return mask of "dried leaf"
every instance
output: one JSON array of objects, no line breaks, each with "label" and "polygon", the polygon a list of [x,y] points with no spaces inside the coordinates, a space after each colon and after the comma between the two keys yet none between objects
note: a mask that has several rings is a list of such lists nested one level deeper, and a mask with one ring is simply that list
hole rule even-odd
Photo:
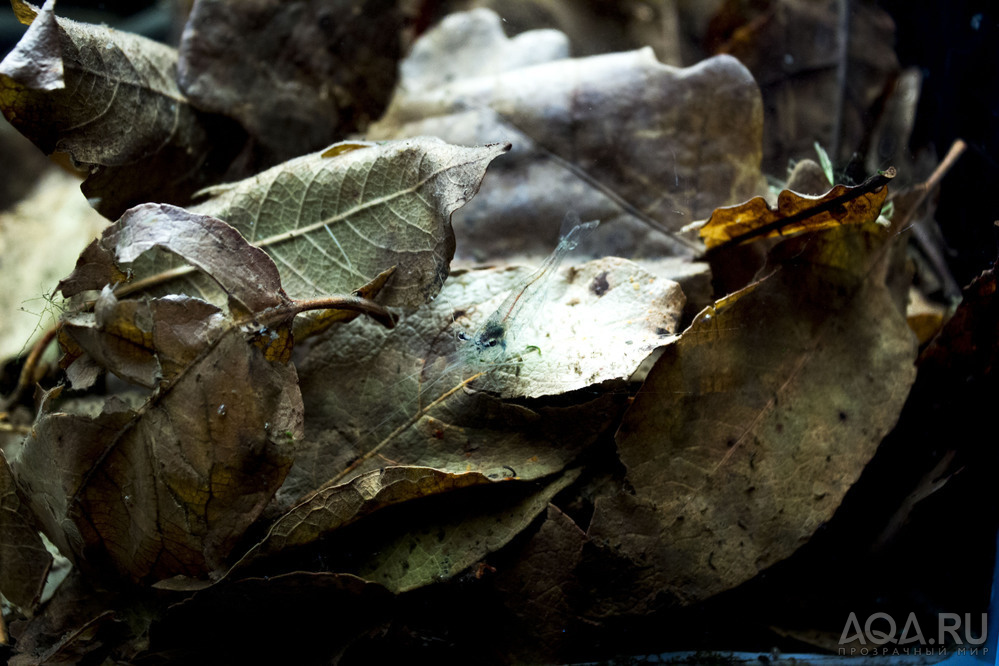
[{"label": "dried leaf", "polygon": [[[229,296],[237,316],[224,321],[221,312],[210,304],[183,296],[121,302],[107,286],[95,303],[94,312],[68,315],[64,331],[87,355],[123,377],[150,386],[160,382],[156,390],[134,411],[111,398],[96,418],[44,409],[14,464],[18,482],[32,498],[32,508],[58,547],[90,571],[113,570],[140,582],[179,575],[202,576],[221,567],[232,548],[270,500],[287,473],[302,426],[302,405],[294,366],[274,361],[276,345],[290,353],[287,330],[296,311],[283,292],[275,265],[263,251],[248,244],[237,231],[222,221],[168,206],[146,205],[131,210],[91,246],[83,272],[62,283],[68,293],[94,288],[116,266],[158,246],[174,252],[211,275]],[[254,344],[259,326],[276,325],[281,330],[261,345]]]},{"label": "dried leaf", "polygon": [[[682,296],[674,282],[658,280],[627,260],[605,259],[557,275],[536,318],[522,324],[518,347],[509,346],[507,362],[477,361],[459,336],[470,337],[528,272],[524,270],[476,271],[451,278],[436,301],[403,320],[391,334],[360,320],[316,343],[299,362],[303,394],[309,415],[306,440],[280,497],[285,505],[345,472],[363,472],[384,464],[425,465],[452,472],[476,471],[488,475],[538,478],[561,469],[611,421],[618,407],[611,387],[627,379],[653,349],[671,339],[682,305]],[[568,395],[560,409],[503,404],[490,393],[505,397]]]},{"label": "dried leaf", "polygon": [[91,468],[95,461],[99,461],[106,448],[127,425],[131,416],[126,406],[118,398],[110,398],[97,418],[91,418],[65,413],[57,413],[41,416],[17,456],[11,460],[11,466],[18,484],[41,528],[62,554],[78,565],[78,556],[84,544],[79,527],[74,524],[69,515],[73,500],[86,485]]},{"label": "dried leaf", "polygon": [[223,322],[220,310],[207,302],[183,296],[170,296],[157,299],[118,301],[107,287],[97,301],[94,313],[78,313],[64,319],[62,329],[100,366],[113,372],[123,379],[151,388],[163,380],[172,379],[185,369],[223,332]]},{"label": "dried leaf", "polygon": [[761,239],[831,228],[844,224],[864,224],[874,222],[878,217],[888,193],[887,184],[895,175],[894,167],[856,187],[837,185],[821,196],[806,196],[787,189],[779,193],[776,208],[771,207],[763,197],[756,197],[742,204],[716,209],[699,233],[708,250],[735,245]]},{"label": "dried leaf", "polygon": [[88,25],[54,17],[54,0],[47,0],[23,39],[0,64],[0,107],[9,121],[46,153],[68,152],[76,162],[90,167],[92,174],[82,188],[106,217],[114,218],[131,205],[151,200],[184,203],[196,189],[217,180],[231,159],[234,149],[223,138],[219,121],[196,111],[178,90],[175,78],[177,54],[173,49],[141,37],[102,26]]},{"label": "dried leaf", "polygon": [[[761,16],[747,16],[744,23],[720,50],[733,55],[746,65],[760,85],[765,101],[764,144],[764,164],[769,172],[779,172],[792,159],[809,155],[816,140],[828,147],[839,146],[831,158],[837,164],[847,163],[856,149],[864,150],[870,129],[868,123],[880,115],[886,92],[892,88],[900,65],[894,50],[894,22],[884,9],[869,5],[851,6],[848,10],[837,4],[775,0],[764,4],[766,8]],[[846,62],[847,77],[842,81],[839,72],[841,21],[838,11],[848,11]],[[840,114],[840,125],[830,116]]]},{"label": "dried leaf", "polygon": [[[403,63],[404,77],[387,114],[366,133],[369,138],[395,138],[429,133],[459,144],[475,144],[506,136],[516,147],[492,175],[489,188],[455,219],[459,250],[494,257],[529,251],[542,255],[553,241],[558,228],[545,224],[573,208],[583,218],[603,221],[592,242],[608,254],[623,256],[659,256],[676,253],[678,244],[659,230],[676,231],[694,219],[705,219],[716,206],[739,202],[766,190],[759,168],[763,112],[758,89],[748,71],[732,57],[716,57],[684,70],[661,65],[649,50],[556,61],[482,76],[477,53],[485,47],[500,53],[514,47],[506,37],[483,28],[482,33],[495,35],[488,45],[466,40],[467,32],[450,33],[459,22],[452,18],[417,42],[412,59]],[[454,72],[454,80],[439,86],[432,72]],[[464,44],[462,50],[438,49],[430,54],[433,44]],[[475,13],[476,20],[500,21],[483,12]]]},{"label": "dried leaf", "polygon": [[453,474],[426,467],[387,467],[359,476],[345,484],[328,484],[306,497],[273,523],[264,539],[246,554],[227,576],[242,576],[241,569],[269,556],[278,555],[293,548],[308,545],[377,511],[400,503],[494,482],[480,473]]},{"label": "dried leaf", "polygon": [[85,663],[93,660],[96,651],[107,651],[107,639],[121,640],[114,636],[115,612],[108,609],[116,601],[114,593],[92,587],[86,577],[77,569],[73,569],[55,591],[53,596],[45,605],[43,611],[26,622],[11,625],[11,635],[15,639],[18,654],[8,662],[13,666],[35,666],[42,664],[57,666]]},{"label": "dried leaf", "polygon": [[365,0],[359,3],[338,4],[322,0],[267,0],[250,4],[236,0],[203,0],[194,4],[181,40],[178,73],[180,87],[199,108],[232,116],[241,122],[255,142],[265,167],[321,148],[342,136],[363,129],[371,119],[380,116],[392,93],[401,46],[402,12],[395,0]]},{"label": "dried leaf", "polygon": [[30,518],[25,504],[20,497],[5,455],[0,450],[0,592],[12,603],[30,613],[38,603],[53,560],[52,555],[48,552]]},{"label": "dried leaf", "polygon": [[797,247],[794,258],[765,279],[705,310],[675,344],[665,350],[625,418],[617,437],[619,454],[635,494],[599,499],[589,531],[590,539],[631,564],[635,578],[610,607],[638,612],[656,602],[692,603],[733,587],[793,553],[832,515],[873,454],[883,436],[893,427],[914,377],[915,344],[881,272],[870,268],[886,241],[884,231],[845,227],[824,232]]},{"label": "dried leaf", "polygon": [[146,204],[128,210],[118,222],[106,229],[101,238],[82,255],[76,270],[57,286],[67,298],[84,291],[104,288],[108,278],[120,272],[119,263],[132,263],[141,255],[155,248],[168,250],[214,279],[229,296],[231,306],[240,315],[260,312],[287,302],[287,298],[281,290],[281,280],[276,266],[265,252],[247,242],[238,231],[223,221],[168,205]]},{"label": "dried leaf", "polygon": [[356,573],[366,579],[382,584],[390,590],[399,593],[451,578],[487,555],[500,549],[527,527],[545,509],[552,498],[576,479],[580,471],[571,470],[546,483],[503,483],[493,487],[479,488],[478,498],[467,491],[461,501],[450,495],[439,498],[448,504],[433,512],[416,502],[399,506],[401,510],[382,517],[393,528],[377,530],[370,556],[362,559]]},{"label": "dried leaf", "polygon": [[[472,148],[452,146],[431,138],[421,138],[348,151],[328,159],[317,153],[292,160],[249,179],[209,191],[213,197],[191,209],[192,215],[206,215],[227,221],[252,244],[266,251],[277,264],[284,290],[291,298],[302,299],[349,293],[375,280],[380,273],[396,265],[396,272],[380,297],[383,304],[411,309],[435,296],[444,280],[455,247],[449,216],[476,193],[488,163],[508,149],[506,144]],[[212,287],[190,272],[177,271],[178,260],[161,256],[132,266],[136,276],[173,293],[181,292],[211,300]]]},{"label": "dried leaf", "polygon": [[547,509],[546,519],[539,530],[515,557],[513,566],[497,572],[496,587],[502,593],[504,605],[519,618],[516,634],[527,653],[519,655],[520,660],[529,661],[542,655],[547,663],[565,662],[565,651],[580,642],[582,637],[574,631],[576,611],[572,600],[581,592],[575,569],[581,562],[586,535],[566,514],[550,503]]},{"label": "dried leaf", "polygon": [[19,483],[31,492],[35,514],[46,516],[47,530],[63,551],[83,556],[90,567],[110,566],[134,580],[154,580],[179,574],[201,577],[220,566],[245,529],[256,519],[284,478],[292,459],[295,441],[301,434],[302,409],[293,366],[267,361],[259,351],[235,335],[225,335],[175,381],[137,411],[123,410],[111,403],[97,420],[58,412],[41,417],[13,466]]},{"label": "dried leaf", "polygon": [[[529,525],[546,507],[551,498],[578,477],[578,469],[536,482],[509,480],[482,485],[479,478],[470,479],[475,486],[403,501],[364,517],[348,527],[327,532],[315,543],[319,557],[309,556],[306,560],[334,572],[354,574],[399,593],[447,580],[506,544]],[[326,515],[321,506],[311,505],[320,516]],[[298,563],[303,556],[299,555],[290,562]]]}]

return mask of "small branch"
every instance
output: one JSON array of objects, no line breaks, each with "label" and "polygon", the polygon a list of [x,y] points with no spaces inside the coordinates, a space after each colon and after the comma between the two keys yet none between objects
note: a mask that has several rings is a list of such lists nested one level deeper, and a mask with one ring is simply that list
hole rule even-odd
[{"label": "small branch", "polygon": [[927,180],[913,188],[919,195],[902,217],[893,221],[893,231],[897,231],[903,228],[907,224],[929,195],[939,184],[942,179],[953,166],[967,148],[966,142],[957,138],[952,144],[948,152]]}]

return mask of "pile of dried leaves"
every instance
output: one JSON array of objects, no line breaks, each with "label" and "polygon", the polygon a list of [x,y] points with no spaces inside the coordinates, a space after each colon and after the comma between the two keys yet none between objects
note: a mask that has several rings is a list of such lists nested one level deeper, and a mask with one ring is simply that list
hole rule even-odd
[{"label": "pile of dried leaves", "polygon": [[[413,20],[409,3],[368,0],[341,17],[331,2],[194,2],[178,50],[108,28],[56,18],[51,0],[41,8],[11,0],[28,32],[0,66],[0,106],[10,123],[47,153],[61,153],[86,174],[81,190],[109,225],[96,218],[62,172],[47,174],[30,197],[0,219],[0,270],[8,281],[0,355],[6,361],[0,479],[0,582],[14,663],[373,662],[417,651],[441,657],[473,649],[476,661],[560,661],[650,649],[706,647],[697,634],[661,632],[745,611],[747,593],[808,607],[788,594],[814,565],[824,526],[852,510],[844,498],[888,443],[917,376],[917,341],[905,318],[910,286],[901,205],[891,223],[882,216],[893,168],[855,187],[833,185],[815,164],[804,162],[770,204],[760,162],[788,146],[763,148],[764,103],[752,73],[731,55],[716,56],[684,69],[662,65],[650,49],[570,59],[564,33],[542,29],[507,38],[498,15],[484,9],[451,15],[419,38],[395,74]],[[925,357],[939,373],[988,347],[961,338],[980,328],[995,340],[994,276],[989,273]],[[955,470],[953,452],[938,452],[870,514],[889,515],[866,541],[898,539],[910,510]],[[535,264],[556,244],[559,219],[569,210],[602,223],[578,248],[596,258],[540,277],[521,267],[473,266],[471,262],[528,255]],[[750,642],[840,629],[841,618],[788,618],[774,612],[748,620]],[[745,60],[759,37],[742,30],[728,45]],[[499,346],[483,349],[480,331],[499,324]],[[13,311],[54,288],[35,316]]]}]

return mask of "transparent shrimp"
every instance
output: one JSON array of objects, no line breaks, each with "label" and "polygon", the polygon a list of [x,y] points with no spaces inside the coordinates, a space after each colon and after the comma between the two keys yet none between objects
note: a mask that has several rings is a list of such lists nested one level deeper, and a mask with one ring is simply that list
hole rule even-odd
[{"label": "transparent shrimp", "polygon": [[519,353],[524,349],[510,349],[530,326],[537,311],[544,302],[551,282],[566,254],[575,248],[581,240],[599,225],[599,221],[581,222],[577,214],[571,211],[566,215],[561,228],[561,237],[556,247],[540,266],[517,286],[471,337],[464,336],[467,356],[474,361],[489,363],[502,362],[508,355]]}]

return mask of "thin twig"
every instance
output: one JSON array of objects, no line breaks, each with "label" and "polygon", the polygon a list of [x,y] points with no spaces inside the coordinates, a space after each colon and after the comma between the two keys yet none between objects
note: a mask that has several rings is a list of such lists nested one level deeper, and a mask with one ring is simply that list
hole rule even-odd
[{"label": "thin twig", "polygon": [[15,404],[20,398],[24,390],[31,386],[35,381],[36,368],[44,351],[55,338],[61,327],[60,323],[45,331],[41,338],[34,345],[26,360],[18,379],[18,383],[14,391],[5,401],[6,406]]},{"label": "thin twig", "polygon": [[893,221],[893,231],[898,231],[908,224],[915,212],[920,208],[927,197],[939,184],[942,179],[953,166],[966,149],[967,145],[962,139],[955,139],[944,159],[940,162],[927,180],[912,188],[920,194],[903,216]]}]

